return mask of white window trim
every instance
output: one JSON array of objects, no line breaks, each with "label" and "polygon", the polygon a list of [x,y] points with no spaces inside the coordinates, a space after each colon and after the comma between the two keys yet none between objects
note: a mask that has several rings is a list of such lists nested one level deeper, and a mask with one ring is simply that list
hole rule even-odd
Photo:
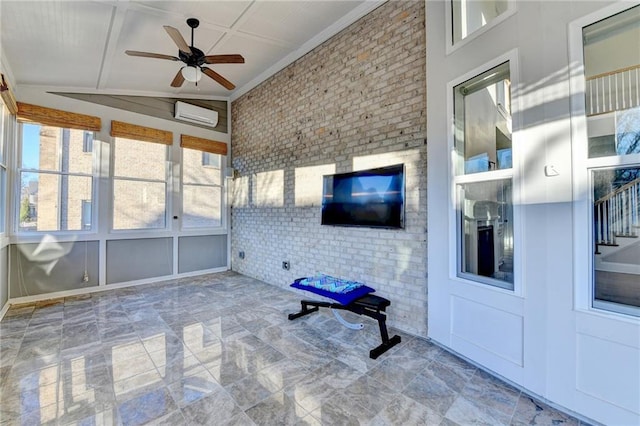
[{"label": "white window trim", "polygon": [[446,41],[446,48],[445,52],[447,56],[459,49],[506,20],[517,12],[516,0],[507,0],[507,10],[485,25],[469,34],[463,39],[456,43],[453,42],[453,25],[452,4],[452,0],[447,0],[445,6],[445,19]]},{"label": "white window trim", "polygon": [[[572,143],[573,183],[573,227],[574,251],[573,255],[574,297],[574,309],[603,317],[635,323],[640,322],[640,317],[629,317],[629,309],[620,308],[612,310],[605,307],[612,305],[606,302],[596,302],[594,297],[593,256],[593,221],[591,185],[591,170],[601,168],[623,166],[632,166],[640,164],[640,154],[592,158],[588,158],[586,105],[585,98],[586,86],[584,76],[583,38],[582,33],[584,27],[633,7],[635,5],[627,1],[620,1],[575,20],[569,24],[569,62],[573,68],[569,74]],[[635,308],[630,307],[631,311],[636,312]]]},{"label": "white window trim", "polygon": [[3,102],[0,99],[0,112],[1,116],[0,133],[0,147],[2,159],[0,163],[0,169],[3,169],[5,178],[4,182],[0,182],[0,185],[4,185],[4,188],[0,187],[0,196],[3,196],[2,202],[4,211],[2,216],[0,218],[3,222],[0,231],[0,248],[5,247],[8,243],[9,227],[10,209],[8,208],[10,199],[9,173],[7,165],[8,165],[8,142],[10,134],[9,129],[11,125],[11,116]]},{"label": "white window trim", "polygon": [[[123,180],[159,183],[163,181],[158,180],[124,177],[119,178],[115,176],[115,147],[116,137],[112,137],[111,142],[109,168],[109,188],[110,192],[109,213],[109,234],[115,235],[122,234],[137,234],[144,235],[144,238],[148,238],[148,234],[166,234],[171,232],[173,228],[172,213],[173,197],[173,164],[171,160],[171,151],[172,145],[164,145],[165,153],[165,178],[164,182],[165,186],[165,226],[156,228],[144,228],[114,229],[115,187],[116,180]],[[152,144],[159,145],[153,142],[137,141]],[[162,235],[154,235],[154,237],[159,237]]]},{"label": "white window trim", "polygon": [[[517,296],[523,296],[525,291],[522,281],[522,254],[523,240],[521,209],[521,156],[520,140],[521,118],[520,97],[518,92],[519,80],[518,49],[513,49],[477,67],[448,83],[446,103],[447,113],[447,135],[449,155],[448,168],[448,173],[450,185],[448,197],[449,223],[448,235],[449,241],[449,276],[450,280],[473,285],[485,289]],[[511,84],[512,150],[512,168],[464,175],[456,176],[456,163],[454,101],[453,93],[456,86],[505,62],[509,62],[509,68]],[[457,198],[457,184],[465,183],[498,180],[506,178],[512,178],[513,227],[514,239],[514,277],[513,290],[503,288],[479,279],[472,280],[460,275],[458,257],[460,248],[458,238],[458,218],[459,212]]]},{"label": "white window trim", "polygon": [[[19,222],[21,195],[21,172],[29,172],[41,174],[54,174],[60,176],[71,176],[90,177],[92,181],[91,188],[92,206],[92,210],[95,210],[98,204],[98,182],[99,178],[97,166],[97,158],[95,148],[92,153],[92,169],[91,174],[34,169],[23,169],[21,164],[23,143],[23,123],[17,123],[16,145],[15,168],[15,176],[13,184],[14,209],[11,215],[11,228],[12,242],[16,243],[21,242],[27,242],[39,238],[45,234],[60,237],[59,241],[64,241],[66,236],[75,239],[75,235],[82,235],[84,239],[86,236],[97,232],[95,224],[97,219],[92,215],[92,227],[88,230],[68,230],[28,231],[20,230]],[[57,128],[61,131],[67,128],[52,126]],[[37,125],[44,126],[40,123],[32,123]],[[59,150],[63,149],[60,145]]]}]

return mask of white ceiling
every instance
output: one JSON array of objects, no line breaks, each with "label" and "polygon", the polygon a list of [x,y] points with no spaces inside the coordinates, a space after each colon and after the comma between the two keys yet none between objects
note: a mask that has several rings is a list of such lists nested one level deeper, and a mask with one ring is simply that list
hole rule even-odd
[{"label": "white ceiling", "polygon": [[[158,96],[216,98],[236,98],[381,4],[378,0],[336,0],[176,1],[88,1],[84,0],[54,1],[0,0],[0,50],[3,72],[9,75],[18,90],[23,86],[38,86],[50,90],[74,92]],[[197,85],[186,81],[181,88],[170,88],[170,83],[183,63],[166,60],[127,56],[124,50],[136,50],[178,56],[178,49],[162,26],[167,25],[177,28],[190,45],[192,31],[185,22],[190,16],[199,19],[201,24],[195,31],[195,46],[207,54],[241,54],[245,59],[245,64],[208,65],[236,85],[234,92],[227,90],[205,75]]]}]

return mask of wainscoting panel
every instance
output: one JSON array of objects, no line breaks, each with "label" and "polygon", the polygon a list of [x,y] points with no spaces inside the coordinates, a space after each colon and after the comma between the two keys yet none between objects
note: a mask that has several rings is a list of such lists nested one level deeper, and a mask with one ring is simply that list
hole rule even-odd
[{"label": "wainscoting panel", "polygon": [[[57,242],[54,238],[45,237],[40,243],[26,243],[14,244],[10,246],[10,261],[9,298],[16,298],[98,286],[98,255],[99,245],[98,241]],[[87,274],[87,282],[83,280],[85,270]]]},{"label": "wainscoting panel", "polygon": [[576,362],[577,378],[576,386],[577,390],[598,399],[618,406],[640,415],[640,356],[637,348],[617,343],[610,340],[579,333],[577,337]]},{"label": "wainscoting panel", "polygon": [[462,354],[471,357],[471,354],[464,353],[475,348],[479,352],[484,352],[484,357],[491,356],[500,358],[518,366],[523,366],[523,317],[483,304],[457,296],[451,296],[451,333],[454,346],[458,346]]},{"label": "wainscoting panel", "polygon": [[178,273],[184,273],[223,267],[227,266],[227,235],[219,235],[197,236],[180,237],[178,241]]},{"label": "wainscoting panel", "polygon": [[125,240],[115,240],[107,241],[106,259],[107,267],[107,284],[119,283],[171,275],[173,267],[173,238],[149,238],[147,239]]}]

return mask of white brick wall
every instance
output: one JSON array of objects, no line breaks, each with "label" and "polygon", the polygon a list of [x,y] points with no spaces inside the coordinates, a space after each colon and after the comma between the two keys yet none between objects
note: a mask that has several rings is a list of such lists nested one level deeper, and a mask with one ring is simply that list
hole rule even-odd
[{"label": "white brick wall", "polygon": [[[295,278],[318,272],[363,281],[391,300],[388,323],[409,332],[425,335],[427,327],[426,214],[426,98],[424,1],[393,1],[385,4],[237,100],[232,105],[232,143],[233,165],[241,175],[233,182],[232,221],[232,269],[282,287],[288,286]],[[321,175],[371,168],[404,162],[406,173],[406,228],[401,230],[320,226]],[[291,271],[282,270],[281,262],[291,261]],[[245,251],[245,259],[239,259],[238,251]]]}]

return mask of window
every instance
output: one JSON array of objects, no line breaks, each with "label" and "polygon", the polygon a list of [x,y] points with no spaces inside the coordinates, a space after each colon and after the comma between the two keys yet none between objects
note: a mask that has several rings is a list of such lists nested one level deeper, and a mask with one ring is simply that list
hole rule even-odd
[{"label": "window", "polygon": [[202,152],[202,166],[215,168],[220,169],[220,163],[221,157],[220,155],[207,152]]},{"label": "window", "polygon": [[592,303],[596,307],[640,316],[640,214],[640,6],[636,6],[582,28],[582,43],[584,62],[587,159],[585,163],[590,187],[590,212],[592,220],[587,231],[591,233],[592,281],[593,285]]},{"label": "window", "polygon": [[113,148],[113,230],[150,229],[166,229],[167,201],[168,147],[161,143],[146,142],[119,137],[115,137]]},{"label": "window", "polygon": [[450,4],[451,22],[451,44],[454,45],[466,39],[474,33],[479,33],[481,29],[485,30],[500,22],[500,18],[504,19],[509,15],[514,12],[513,0],[451,0]]},{"label": "window", "polygon": [[81,200],[92,202],[94,170],[92,157],[83,156],[83,131],[36,124],[22,124],[20,151],[21,155],[18,172],[20,187],[17,230],[21,232],[38,231],[74,231],[86,229],[83,223],[81,207]]},{"label": "window", "polygon": [[182,190],[182,197],[183,201],[182,224],[184,228],[220,227],[222,223],[223,192],[222,187],[223,180],[221,167],[220,167],[222,156],[218,154],[210,153],[188,148],[183,148]]},{"label": "window", "polygon": [[93,151],[93,132],[84,131],[83,148],[83,152],[86,153],[92,153]]},{"label": "window", "polygon": [[9,114],[8,110],[0,100],[0,234],[4,234],[6,230],[6,208],[7,204],[6,189],[6,180],[7,172],[5,151],[6,149],[6,142],[8,135],[8,130]]},{"label": "window", "polygon": [[511,80],[509,62],[505,62],[453,87],[454,129],[454,146],[456,161],[454,165],[456,189],[455,197],[458,211],[458,276],[511,290],[514,286],[514,218],[512,192],[513,184],[512,161]]}]

